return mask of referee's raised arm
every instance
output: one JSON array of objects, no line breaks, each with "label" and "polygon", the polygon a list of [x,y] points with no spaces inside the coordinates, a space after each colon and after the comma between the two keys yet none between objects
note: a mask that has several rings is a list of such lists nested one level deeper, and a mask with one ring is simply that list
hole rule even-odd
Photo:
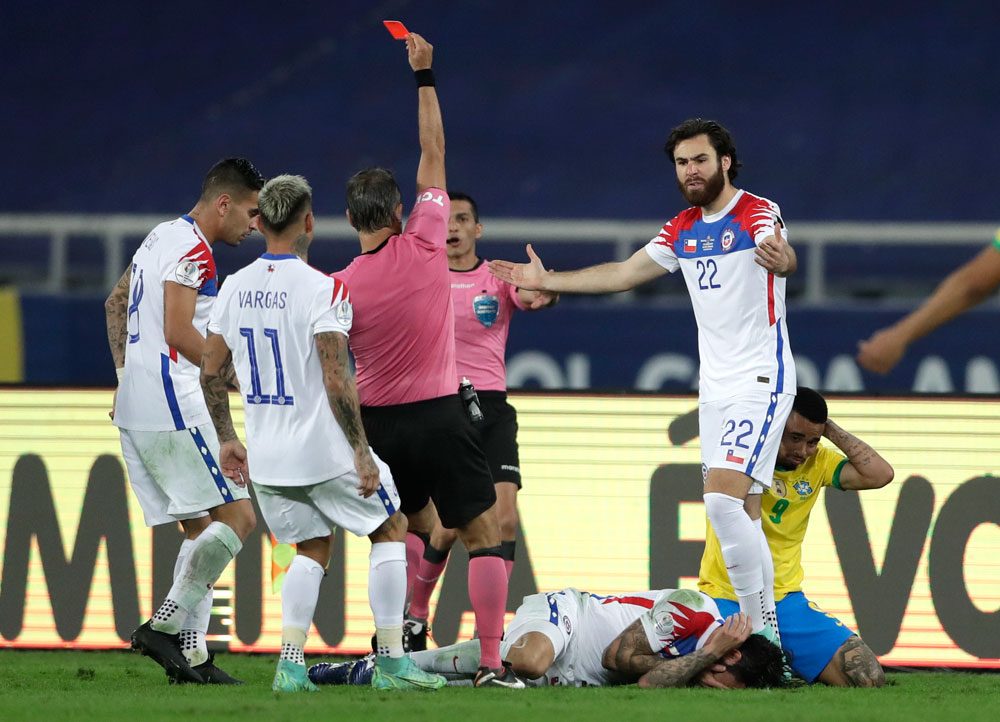
[{"label": "referee's raised arm", "polygon": [[440,108],[436,92],[433,72],[431,68],[432,62],[433,46],[417,33],[410,33],[406,38],[409,62],[414,72],[418,90],[418,122],[421,156],[417,173],[417,193],[431,187],[446,190],[444,155],[445,150],[443,124]]}]

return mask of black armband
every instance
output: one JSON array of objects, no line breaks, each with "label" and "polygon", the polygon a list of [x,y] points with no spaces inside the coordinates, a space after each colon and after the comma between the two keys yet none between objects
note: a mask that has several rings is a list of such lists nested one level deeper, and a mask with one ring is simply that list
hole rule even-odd
[{"label": "black armband", "polygon": [[435,78],[432,69],[428,68],[429,69],[422,69],[414,71],[414,76],[416,81],[417,87],[435,87]]}]

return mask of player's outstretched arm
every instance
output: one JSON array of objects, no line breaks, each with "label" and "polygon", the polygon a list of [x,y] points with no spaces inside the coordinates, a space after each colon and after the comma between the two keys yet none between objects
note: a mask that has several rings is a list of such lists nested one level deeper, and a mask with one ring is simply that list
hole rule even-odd
[{"label": "player's outstretched arm", "polygon": [[232,354],[222,335],[209,332],[205,341],[201,364],[200,381],[207,406],[221,446],[219,463],[223,474],[241,486],[245,486],[249,476],[247,457],[245,448],[238,438],[233,424],[229,402],[228,387],[224,372],[232,366]]},{"label": "player's outstretched arm", "polygon": [[887,374],[898,363],[911,343],[985,300],[1000,284],[1000,248],[995,244],[991,244],[970,261],[949,275],[920,307],[891,326],[880,330],[866,340],[859,342],[858,362],[863,367],[878,374]]},{"label": "player's outstretched arm", "polygon": [[618,292],[628,290],[666,273],[665,269],[654,261],[644,249],[640,249],[626,261],[602,264],[574,271],[559,272],[547,271],[529,243],[527,249],[529,263],[514,263],[507,261],[490,261],[489,269],[494,276],[519,288],[559,293],[563,292],[597,294]]},{"label": "player's outstretched arm", "polygon": [[824,435],[848,457],[848,462],[841,470],[839,481],[842,489],[849,490],[860,490],[882,488],[891,482],[894,476],[894,471],[891,465],[868,444],[843,429],[829,418],[825,425]]},{"label": "player's outstretched arm", "polygon": [[421,153],[417,174],[417,192],[420,193],[430,187],[446,189],[445,167],[444,160],[445,146],[442,115],[431,72],[433,48],[420,34],[410,33],[405,39],[409,63],[417,77],[418,85],[418,124]]},{"label": "player's outstretched arm", "polygon": [[332,331],[315,334],[315,340],[323,372],[323,380],[331,410],[354,452],[356,470],[360,480],[358,488],[360,495],[367,498],[377,490],[380,480],[378,468],[371,454],[361,419],[356,383],[349,369],[347,337],[341,333]]}]

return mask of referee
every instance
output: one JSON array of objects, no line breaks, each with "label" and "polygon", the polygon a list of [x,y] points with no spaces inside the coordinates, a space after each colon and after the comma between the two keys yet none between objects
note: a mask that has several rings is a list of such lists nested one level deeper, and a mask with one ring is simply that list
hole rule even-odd
[{"label": "referee", "polygon": [[523,688],[525,684],[501,661],[499,649],[508,585],[501,549],[494,485],[488,464],[457,391],[453,310],[446,247],[450,202],[446,189],[443,125],[431,67],[433,47],[419,35],[410,33],[404,41],[418,88],[418,121],[421,156],[417,172],[417,200],[403,230],[401,194],[392,172],[384,168],[359,170],[347,183],[347,219],[358,232],[362,253],[336,277],[351,287],[355,318],[350,344],[356,362],[359,397],[365,430],[372,448],[392,468],[411,533],[408,537],[408,580],[412,578],[424,549],[416,534],[426,539],[433,525],[435,506],[444,526],[456,529],[470,556],[468,586],[482,648],[475,686]]}]

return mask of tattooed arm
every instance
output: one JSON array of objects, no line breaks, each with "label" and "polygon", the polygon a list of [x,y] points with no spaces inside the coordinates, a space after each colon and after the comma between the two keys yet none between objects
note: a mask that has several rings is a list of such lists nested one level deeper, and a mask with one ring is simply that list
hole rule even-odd
[{"label": "tattooed arm", "polygon": [[222,335],[209,332],[204,347],[202,359],[200,380],[207,406],[221,445],[219,463],[223,474],[241,486],[245,486],[246,482],[249,478],[246,449],[239,440],[234,429],[229,402],[229,393],[226,379],[222,376],[223,370],[232,369],[232,354]]},{"label": "tattooed arm", "polygon": [[127,320],[128,294],[130,282],[131,268],[131,263],[125,271],[105,302],[107,334],[112,355],[116,368],[123,368],[125,363],[125,352],[127,333]]},{"label": "tattooed arm", "polygon": [[378,469],[371,454],[360,415],[360,408],[355,381],[350,371],[348,357],[348,341],[346,336],[338,332],[321,332],[314,336],[323,372],[323,379],[331,409],[348,442],[354,451],[356,468],[360,481],[358,488],[361,495],[367,498],[377,490],[380,482]]},{"label": "tattooed arm", "polygon": [[832,686],[881,687],[886,683],[885,674],[875,654],[859,636],[853,635],[844,642],[818,677],[818,681]]},{"label": "tattooed arm", "polygon": [[871,446],[844,430],[828,418],[823,434],[840,449],[848,458],[848,463],[843,466],[839,479],[840,487],[847,490],[860,490],[880,488],[885,486],[893,480],[894,471],[890,464],[875,451]]}]

